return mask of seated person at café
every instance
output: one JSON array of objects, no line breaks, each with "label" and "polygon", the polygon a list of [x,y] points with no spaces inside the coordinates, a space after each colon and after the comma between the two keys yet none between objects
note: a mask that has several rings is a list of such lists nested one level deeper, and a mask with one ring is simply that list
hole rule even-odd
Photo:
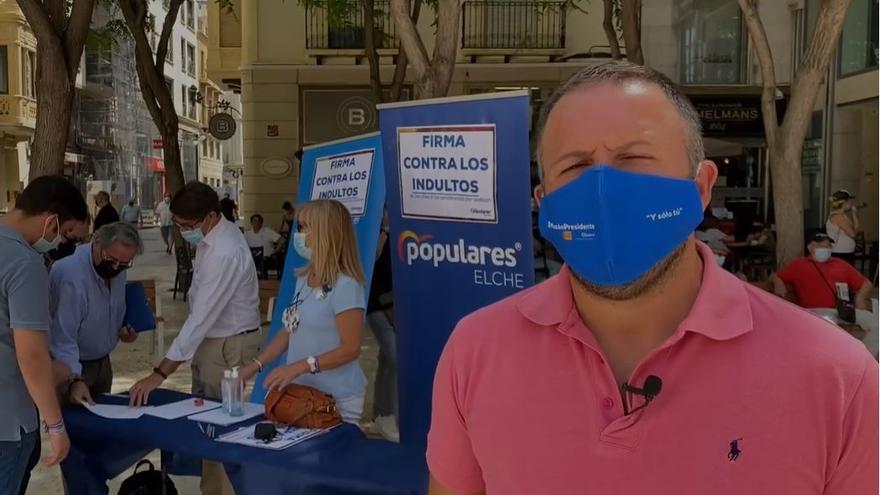
[{"label": "seated person at caf\u00e9", "polygon": [[55,263],[50,274],[50,312],[52,321],[50,329],[50,349],[56,376],[71,403],[93,403],[93,398],[98,394],[111,392],[113,374],[109,356],[120,340],[127,343],[134,342],[138,335],[122,325],[126,309],[125,294],[126,279],[125,270],[131,267],[133,258],[142,251],[142,244],[137,229],[131,224],[117,222],[102,226],[94,235],[92,242],[78,246],[74,254]]},{"label": "seated person at caf\u00e9", "polygon": [[268,227],[264,227],[264,218],[259,214],[253,214],[250,219],[252,230],[245,231],[245,238],[250,248],[257,248],[262,247],[264,257],[270,257],[275,253],[277,245],[282,236]]},{"label": "seated person at caf\u00e9", "polygon": [[789,296],[789,285],[793,291],[798,304],[805,308],[836,308],[837,284],[846,284],[850,298],[858,309],[870,310],[870,295],[873,287],[869,280],[848,263],[831,256],[833,242],[825,232],[817,232],[811,236],[808,246],[809,256],[801,257],[794,260],[771,277],[774,287],[774,292],[781,297]]},{"label": "seated person at caf\u00e9", "polygon": [[704,214],[704,219],[695,233],[695,237],[709,246],[717,256],[728,256],[732,253],[726,244],[735,240],[733,236],[726,234],[718,228],[719,222],[708,210]]},{"label": "seated person at caf\u00e9", "polygon": [[770,226],[758,221],[753,222],[751,231],[746,239],[745,244],[751,248],[758,250],[770,252],[775,252],[775,236]]}]

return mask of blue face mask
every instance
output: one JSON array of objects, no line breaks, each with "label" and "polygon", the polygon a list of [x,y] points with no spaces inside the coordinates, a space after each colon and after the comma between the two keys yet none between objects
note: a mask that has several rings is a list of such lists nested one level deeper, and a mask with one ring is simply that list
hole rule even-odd
[{"label": "blue face mask", "polygon": [[181,230],[181,235],[183,239],[192,244],[198,245],[204,238],[204,234],[200,228],[196,228],[191,230]]},{"label": "blue face mask", "polygon": [[693,180],[672,178],[627,172],[607,165],[595,165],[590,167],[578,178],[546,196],[540,204],[540,232],[556,249],[575,274],[591,284],[608,287],[628,285],[643,276],[668,256],[690,236],[703,219],[703,208],[699,192]]},{"label": "blue face mask", "polygon": [[310,260],[312,255],[312,250],[307,246],[305,242],[306,238],[306,234],[301,232],[295,232],[293,238],[293,242],[294,248],[298,255],[307,260]]}]

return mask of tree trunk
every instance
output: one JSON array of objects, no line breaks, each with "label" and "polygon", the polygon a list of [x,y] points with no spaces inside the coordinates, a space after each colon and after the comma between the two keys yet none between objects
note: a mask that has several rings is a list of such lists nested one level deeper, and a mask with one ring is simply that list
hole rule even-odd
[{"label": "tree trunk", "polygon": [[69,136],[74,92],[73,84],[69,81],[64,57],[59,45],[46,44],[38,44],[36,76],[37,106],[36,126],[33,141],[29,178],[29,182],[38,176],[62,174],[64,165],[64,157]]},{"label": "tree trunk", "polygon": [[[390,101],[396,102],[400,101],[402,88],[405,79],[408,66],[408,59],[406,51],[400,47],[398,57],[396,62],[395,69],[390,90]],[[412,5],[411,18],[414,24],[418,25],[422,0],[414,0]]]},{"label": "tree trunk", "polygon": [[622,58],[621,53],[617,30],[615,29],[614,22],[614,0],[604,0],[604,11],[603,26],[609,45],[612,59],[618,60]]},{"label": "tree trunk", "polygon": [[796,141],[782,137],[775,149],[769,150],[770,167],[777,234],[777,266],[783,266],[793,259],[804,254],[804,225],[802,180],[801,175],[801,151],[803,139]]},{"label": "tree trunk", "polygon": [[640,65],[644,65],[644,58],[641,45],[641,0],[622,0],[621,13],[621,19],[624,42],[626,48],[627,60]]},{"label": "tree trunk", "polygon": [[785,117],[781,125],[777,123],[775,69],[768,39],[758,12],[758,0],[738,0],[761,69],[762,83],[762,109],[767,142],[777,229],[777,264],[782,266],[803,253],[805,241],[804,230],[802,178],[802,157],[803,145],[819,89],[825,77],[851,0],[824,0],[821,4],[814,33],[795,76]]},{"label": "tree trunk", "polygon": [[374,0],[363,0],[363,9],[364,35],[365,51],[368,59],[370,78],[370,86],[376,103],[382,103],[384,100],[381,81],[379,56],[377,50],[377,36],[375,22],[375,4]]},{"label": "tree trunk", "polygon": [[407,0],[391,0],[391,8],[394,21],[397,27],[402,49],[405,51],[415,74],[414,95],[416,99],[440,97],[447,94],[453,75],[458,43],[458,35],[461,6],[461,0],[439,0],[437,7],[437,23],[433,56],[429,61],[427,51],[414,23]]},{"label": "tree trunk", "polygon": [[414,99],[429,99],[435,97],[435,90],[434,79],[428,74],[426,74],[422,77],[417,79],[414,83],[413,87]]},{"label": "tree trunk", "polygon": [[[173,194],[184,186],[185,180],[182,170],[182,161],[178,134],[176,131],[172,133],[162,133],[163,137],[163,147],[165,170],[165,181],[166,191]],[[171,167],[168,166],[171,162]]]},{"label": "tree trunk", "polygon": [[166,191],[172,194],[184,185],[185,180],[182,168],[179,141],[179,121],[171,94],[165,82],[164,75],[165,57],[182,0],[171,0],[158,43],[156,56],[154,56],[145,32],[146,18],[148,11],[146,1],[119,0],[120,9],[135,43],[136,65],[139,82],[145,103],[152,118],[163,139]]},{"label": "tree trunk", "polygon": [[396,60],[395,69],[390,88],[390,92],[389,101],[394,102],[400,101],[403,84],[405,80],[408,63],[406,52],[401,50]]},{"label": "tree trunk", "polygon": [[438,0],[437,13],[437,24],[433,57],[431,63],[431,69],[433,81],[433,98],[447,96],[454,73],[455,61],[459,44],[459,27],[461,16],[462,0]]},{"label": "tree trunk", "polygon": [[44,175],[63,173],[64,155],[70,131],[73,98],[75,94],[74,81],[78,70],[93,11],[95,0],[78,0],[69,6],[62,0],[17,0],[18,5],[28,22],[37,42],[36,90],[37,112],[29,175],[29,180]]}]

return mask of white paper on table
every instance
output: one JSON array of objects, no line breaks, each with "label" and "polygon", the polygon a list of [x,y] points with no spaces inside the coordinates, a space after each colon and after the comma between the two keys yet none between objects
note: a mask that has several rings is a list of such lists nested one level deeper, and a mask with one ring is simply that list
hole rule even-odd
[{"label": "white paper on table", "polygon": [[215,409],[222,405],[218,402],[206,400],[201,400],[201,405],[196,405],[198,399],[191,398],[159,406],[154,406],[144,414],[160,418],[171,420],[210,410]]},{"label": "white paper on table", "polygon": [[230,416],[222,407],[190,416],[188,419],[200,422],[223,426],[228,426],[248,420],[263,414],[265,410],[264,404],[244,403],[244,414],[239,416]]},{"label": "white paper on table", "polygon": [[110,419],[138,419],[150,409],[150,406],[135,408],[125,405],[120,405],[98,404],[92,405],[85,402],[84,407],[89,411],[98,416]]},{"label": "white paper on table", "polygon": [[278,436],[272,441],[268,443],[255,438],[255,432],[256,424],[254,424],[223,435],[217,438],[217,441],[242,445],[272,450],[282,450],[294,445],[323,434],[334,428],[324,429],[310,429],[298,428],[290,426],[278,428]]}]

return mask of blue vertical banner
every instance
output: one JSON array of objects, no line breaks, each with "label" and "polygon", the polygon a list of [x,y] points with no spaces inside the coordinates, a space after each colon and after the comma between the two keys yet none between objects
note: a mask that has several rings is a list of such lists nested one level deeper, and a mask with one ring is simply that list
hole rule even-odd
[{"label": "blue vertical banner", "polygon": [[[347,207],[352,216],[358,243],[359,254],[366,279],[366,289],[369,289],[377,252],[378,240],[386,193],[382,148],[379,132],[372,133],[303,148],[296,208],[307,201],[319,199],[330,199],[339,201]],[[281,317],[284,310],[292,300],[295,287],[296,271],[308,262],[293,250],[291,234],[281,282],[266,343],[270,341],[281,328]],[[276,366],[286,361],[283,356],[273,364],[267,363],[263,372],[258,375],[250,401],[261,403],[266,395],[262,385],[264,377]]]},{"label": "blue vertical banner", "polygon": [[450,333],[463,316],[534,284],[530,202],[529,95],[524,91],[378,105],[388,189],[387,205],[391,229],[394,308],[399,368],[399,418],[401,441],[419,447],[424,446],[430,422],[432,385],[437,362]]}]

